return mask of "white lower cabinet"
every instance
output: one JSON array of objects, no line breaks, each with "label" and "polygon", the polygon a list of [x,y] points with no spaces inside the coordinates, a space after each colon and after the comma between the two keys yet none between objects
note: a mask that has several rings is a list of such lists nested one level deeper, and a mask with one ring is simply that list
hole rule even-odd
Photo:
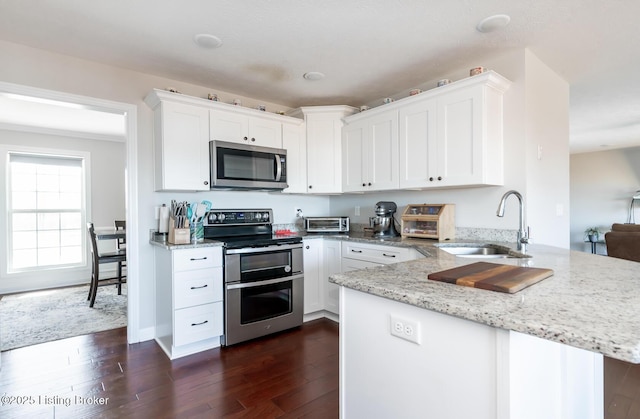
[{"label": "white lower cabinet", "polygon": [[342,242],[334,240],[324,240],[323,247],[323,266],[325,290],[324,294],[325,298],[325,310],[337,315],[339,315],[339,301],[340,287],[337,285],[328,281],[329,277],[334,274],[341,273],[342,269],[341,262],[342,262],[341,253]]},{"label": "white lower cabinet", "polygon": [[199,247],[194,248],[169,250],[164,248],[155,248],[156,272],[156,335],[155,339],[171,360],[177,358],[220,346],[220,338],[224,332],[222,247]]},{"label": "white lower cabinet", "polygon": [[304,275],[305,279],[304,300],[304,309],[305,321],[326,317],[337,320],[340,313],[340,287],[333,283],[329,282],[329,277],[334,274],[372,267],[382,266],[388,264],[407,261],[423,257],[413,248],[386,246],[342,240],[334,240],[327,238],[304,238]]},{"label": "white lower cabinet", "polygon": [[341,241],[318,238],[304,239],[304,275],[305,279],[304,300],[304,309],[305,321],[311,320],[322,317],[327,317],[337,320],[332,314],[339,315],[339,286],[328,282],[329,276],[341,272]]},{"label": "white lower cabinet", "polygon": [[324,309],[322,269],[322,253],[323,241],[320,237],[316,239],[303,239],[303,257],[304,279],[304,315],[320,311]]},{"label": "white lower cabinet", "polygon": [[366,243],[354,242],[344,242],[342,248],[343,268],[342,272],[346,272],[345,267],[353,262],[354,269],[358,269],[375,266],[379,266],[394,263],[412,260],[420,257],[417,251],[412,248],[389,246],[375,245]]}]

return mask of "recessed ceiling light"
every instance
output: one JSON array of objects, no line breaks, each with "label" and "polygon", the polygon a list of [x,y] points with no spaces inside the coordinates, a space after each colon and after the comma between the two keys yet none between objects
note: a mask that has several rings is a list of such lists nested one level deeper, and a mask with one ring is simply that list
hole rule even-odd
[{"label": "recessed ceiling light", "polygon": [[303,75],[303,78],[310,81],[315,81],[323,79],[325,76],[323,73],[319,72],[311,71],[313,72],[308,72]]},{"label": "recessed ceiling light", "polygon": [[194,42],[199,46],[203,48],[212,49],[220,47],[222,44],[222,40],[214,35],[208,34],[198,34],[194,36]]},{"label": "recessed ceiling light", "polygon": [[489,16],[481,21],[477,24],[476,28],[479,32],[486,33],[491,32],[504,27],[508,25],[510,21],[510,16],[503,14],[499,14],[497,15]]}]

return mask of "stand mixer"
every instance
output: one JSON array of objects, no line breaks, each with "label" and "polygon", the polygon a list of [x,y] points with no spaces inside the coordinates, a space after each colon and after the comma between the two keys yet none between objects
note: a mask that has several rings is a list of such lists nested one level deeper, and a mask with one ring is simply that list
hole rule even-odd
[{"label": "stand mixer", "polygon": [[373,236],[382,238],[389,237],[396,237],[400,235],[395,227],[394,215],[397,210],[397,206],[394,202],[386,201],[381,201],[376,204],[375,211],[376,217],[372,217],[372,225],[374,233]]}]

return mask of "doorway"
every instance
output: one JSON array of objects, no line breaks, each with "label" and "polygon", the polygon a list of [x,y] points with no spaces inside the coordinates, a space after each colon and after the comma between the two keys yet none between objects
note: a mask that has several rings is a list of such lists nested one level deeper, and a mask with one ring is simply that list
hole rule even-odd
[{"label": "doorway", "polygon": [[[30,103],[29,107],[40,109],[58,107],[57,111],[67,115],[71,111],[82,112],[83,116],[75,121],[65,121],[85,124],[76,130],[70,125],[59,126],[66,119],[59,116],[34,122],[26,119],[26,115],[20,115],[20,106],[11,106],[11,112],[15,119],[14,123],[4,120],[0,121],[0,129],[21,132],[34,132],[45,133],[55,131],[57,133],[64,132],[68,135],[89,135],[100,140],[117,134],[110,132],[88,130],[86,115],[101,115],[107,120],[120,120],[120,129],[125,148],[125,219],[131,220],[130,225],[135,225],[138,211],[137,186],[138,181],[137,164],[137,109],[135,105],[78,95],[0,82],[0,96],[4,99],[16,100]],[[138,342],[139,316],[139,277],[138,252],[139,234],[136,229],[128,229],[127,234],[127,252],[128,256],[127,271],[128,283],[127,288],[127,340],[131,343]],[[11,113],[4,111],[3,116]]]}]

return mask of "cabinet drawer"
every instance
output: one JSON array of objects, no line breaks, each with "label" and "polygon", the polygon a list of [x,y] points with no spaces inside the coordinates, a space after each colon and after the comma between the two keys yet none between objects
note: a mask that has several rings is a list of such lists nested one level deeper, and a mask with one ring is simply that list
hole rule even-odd
[{"label": "cabinet drawer", "polygon": [[176,310],[174,314],[174,346],[180,346],[207,339],[213,338],[223,334],[223,302],[214,303]]},{"label": "cabinet drawer", "polygon": [[177,309],[219,301],[223,300],[222,267],[216,267],[214,268],[177,272],[174,276],[174,307]]},{"label": "cabinet drawer", "polygon": [[222,266],[222,247],[206,247],[204,248],[197,248],[178,250],[172,252],[173,256],[174,270],[175,272],[195,269],[201,269],[210,268],[218,266]]},{"label": "cabinet drawer", "polygon": [[413,249],[396,247],[372,245],[360,243],[356,243],[344,242],[342,246],[342,257],[384,264],[400,262],[413,259]]}]

